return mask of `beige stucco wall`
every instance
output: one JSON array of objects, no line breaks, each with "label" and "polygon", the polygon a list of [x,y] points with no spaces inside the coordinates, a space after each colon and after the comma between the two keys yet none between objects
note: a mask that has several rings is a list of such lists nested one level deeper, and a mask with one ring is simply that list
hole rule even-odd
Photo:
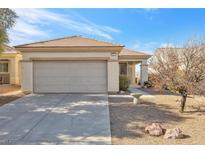
[{"label": "beige stucco wall", "polygon": [[34,51],[36,52],[22,52],[23,59],[22,62],[22,68],[21,72],[22,76],[21,82],[22,80],[22,90],[24,91],[28,91],[33,92],[33,63],[32,59],[53,58],[64,58],[62,59],[69,58],[85,58],[83,59],[90,58],[96,59],[101,58],[103,58],[107,60],[107,70],[108,78],[107,76],[108,86],[108,92],[115,92],[119,91],[119,64],[117,60],[118,60],[118,54],[114,54],[111,52],[103,52],[99,51],[95,52],[91,51],[93,52],[86,51],[88,52],[82,51],[84,52],[69,52],[71,51],[67,52],[63,51],[63,52],[58,51],[56,52],[50,52],[48,51],[40,52]]},{"label": "beige stucco wall", "polygon": [[15,60],[15,82],[17,85],[21,85],[21,80],[20,82],[21,74],[21,67],[20,62],[22,59],[22,55],[18,54],[17,53]]},{"label": "beige stucco wall", "polygon": [[26,52],[22,54],[23,56],[23,60],[30,60],[30,58],[35,58],[39,57],[43,58],[52,57],[58,58],[56,57],[62,58],[63,56],[63,58],[67,57],[72,58],[70,57],[75,58],[77,57],[77,58],[81,57],[79,58],[88,57],[101,57],[114,59],[117,57],[115,56],[116,57],[111,56],[111,53],[109,52],[91,52],[87,51],[89,52]]},{"label": "beige stucco wall", "polygon": [[32,92],[33,90],[33,63],[32,61],[28,62],[30,61],[22,61],[21,64],[21,87],[22,91],[28,92]]},{"label": "beige stucco wall", "polygon": [[9,64],[8,62],[9,68],[10,80],[10,84],[13,84],[20,85],[20,77],[19,79],[20,74],[19,67],[20,61],[22,58],[23,57],[19,54],[12,54],[8,53],[10,54],[2,54],[0,55],[0,59],[5,59],[9,60]]},{"label": "beige stucco wall", "polygon": [[9,61],[9,66],[10,80],[10,84],[15,84],[16,82],[16,59],[14,58],[10,58]]},{"label": "beige stucco wall", "polygon": [[107,65],[108,69],[107,67],[108,75],[108,91],[111,92],[115,92],[119,91],[119,65],[118,61],[108,61]]},{"label": "beige stucco wall", "polygon": [[133,84],[134,86],[135,82],[135,64],[137,63],[132,63],[131,65],[132,71],[131,75],[132,77],[131,84]]},{"label": "beige stucco wall", "polygon": [[140,84],[143,85],[144,85],[144,82],[147,81],[148,81],[148,67],[147,60],[143,60],[141,63],[140,68],[141,66],[140,73]]}]

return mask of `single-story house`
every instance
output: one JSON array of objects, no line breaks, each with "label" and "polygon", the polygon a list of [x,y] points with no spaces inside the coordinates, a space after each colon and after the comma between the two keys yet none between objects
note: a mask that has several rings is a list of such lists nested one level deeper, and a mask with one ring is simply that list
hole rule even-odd
[{"label": "single-story house", "polygon": [[5,50],[0,52],[0,84],[9,84],[20,85],[20,80],[21,76],[20,72],[21,68],[20,65],[20,61],[22,58],[22,56],[15,48],[5,45],[4,49]]},{"label": "single-story house", "polygon": [[135,64],[141,63],[141,75],[140,80],[141,84],[148,80],[148,69],[147,60],[152,56],[145,53],[134,51],[127,49],[122,45],[78,36],[68,37],[50,40],[15,46],[15,47],[21,54],[21,83],[22,90],[37,93],[98,93],[115,92],[119,91],[119,75],[122,74],[127,75],[132,85],[135,83]]}]

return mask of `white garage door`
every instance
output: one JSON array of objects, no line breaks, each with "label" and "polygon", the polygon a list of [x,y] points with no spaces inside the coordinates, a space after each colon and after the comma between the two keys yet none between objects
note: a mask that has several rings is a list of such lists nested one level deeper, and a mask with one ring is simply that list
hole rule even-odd
[{"label": "white garage door", "polygon": [[107,66],[106,61],[35,61],[34,64],[34,86],[34,92],[39,93],[103,93],[107,92]]}]

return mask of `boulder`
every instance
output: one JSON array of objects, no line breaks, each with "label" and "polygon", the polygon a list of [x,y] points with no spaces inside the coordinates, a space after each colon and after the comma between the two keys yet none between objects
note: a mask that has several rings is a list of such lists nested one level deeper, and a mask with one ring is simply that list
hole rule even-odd
[{"label": "boulder", "polygon": [[167,129],[164,136],[165,139],[179,139],[184,138],[184,134],[182,132],[179,128],[175,128],[173,129]]},{"label": "boulder", "polygon": [[145,126],[145,132],[151,135],[152,136],[160,136],[164,134],[164,133],[163,129],[159,123],[152,123],[152,124],[147,126],[146,128]]}]

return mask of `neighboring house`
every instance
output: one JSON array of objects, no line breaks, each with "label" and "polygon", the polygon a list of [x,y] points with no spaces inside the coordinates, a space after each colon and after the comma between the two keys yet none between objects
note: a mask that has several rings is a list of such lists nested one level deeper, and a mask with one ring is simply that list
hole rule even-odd
[{"label": "neighboring house", "polygon": [[119,75],[123,74],[127,75],[132,85],[135,83],[135,64],[141,63],[141,84],[148,80],[148,71],[147,60],[151,56],[144,53],[128,50],[123,45],[106,42],[79,36],[68,37],[62,38],[39,42],[15,46],[16,49],[22,53],[21,69],[22,73],[21,84],[22,90],[37,93],[60,93],[64,92],[71,93],[94,93],[115,92],[119,91]]},{"label": "neighboring house", "polygon": [[18,50],[16,50],[12,47],[5,45],[4,51],[1,51],[0,54],[0,84],[11,84],[20,85],[20,64],[19,66],[20,61],[22,58],[21,54],[16,51]]}]

